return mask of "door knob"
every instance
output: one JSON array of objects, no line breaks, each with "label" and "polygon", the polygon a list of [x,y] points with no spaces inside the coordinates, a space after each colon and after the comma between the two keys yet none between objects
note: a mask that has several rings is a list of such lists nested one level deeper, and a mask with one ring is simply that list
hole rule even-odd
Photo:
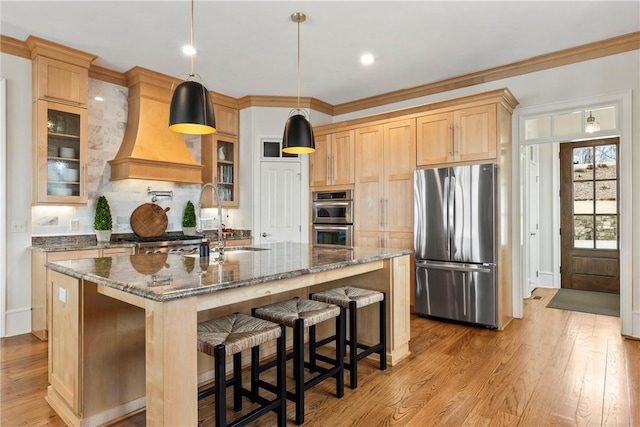
[{"label": "door knob", "polygon": [[262,237],[266,237],[272,235],[270,234],[266,234],[268,233],[264,232],[262,233]]},{"label": "door knob", "polygon": [[532,232],[531,231],[530,235],[533,236],[537,234],[538,233]]}]

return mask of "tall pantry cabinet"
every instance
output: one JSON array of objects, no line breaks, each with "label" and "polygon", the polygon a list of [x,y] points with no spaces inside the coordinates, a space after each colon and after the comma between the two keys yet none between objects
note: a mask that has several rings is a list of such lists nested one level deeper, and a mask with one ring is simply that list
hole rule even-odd
[{"label": "tall pantry cabinet", "polygon": [[354,226],[356,246],[385,247],[400,249],[413,249],[413,172],[415,168],[416,150],[415,135],[415,119],[411,118],[356,129],[356,173],[354,195]]}]

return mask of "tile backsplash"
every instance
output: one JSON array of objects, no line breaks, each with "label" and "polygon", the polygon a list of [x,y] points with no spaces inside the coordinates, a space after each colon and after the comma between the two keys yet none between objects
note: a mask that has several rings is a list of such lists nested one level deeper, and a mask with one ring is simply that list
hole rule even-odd
[{"label": "tile backsplash", "polygon": [[[189,199],[197,206],[200,188],[198,184],[181,185],[171,182],[130,179],[110,182],[110,166],[108,161],[114,158],[120,146],[125,132],[128,106],[128,88],[94,79],[89,79],[88,136],[88,171],[88,180],[89,202],[87,206],[32,206],[32,236],[88,234],[93,233],[93,217],[98,196],[105,195],[111,207],[114,233],[132,233],[129,221],[133,211],[142,204],[151,202],[151,196],[147,194],[147,189],[173,192],[173,198],[161,197],[155,202],[163,208],[169,207],[167,231],[180,231],[183,209]],[[217,217],[217,209],[202,209],[203,229],[216,229]],[[200,136],[185,136],[185,141],[195,160],[200,164]],[[233,210],[223,209],[223,222],[229,227],[233,227]],[[93,98],[100,95],[105,101],[97,101]]]}]

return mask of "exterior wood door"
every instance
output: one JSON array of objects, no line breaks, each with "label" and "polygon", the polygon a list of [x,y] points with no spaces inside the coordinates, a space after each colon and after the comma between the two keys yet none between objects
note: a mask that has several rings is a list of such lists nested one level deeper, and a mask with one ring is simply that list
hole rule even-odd
[{"label": "exterior wood door", "polygon": [[618,293],[620,288],[619,280],[618,179],[617,156],[618,138],[611,138],[574,143],[560,144],[560,153],[561,181],[560,185],[561,201],[561,287],[566,288],[605,292]]}]

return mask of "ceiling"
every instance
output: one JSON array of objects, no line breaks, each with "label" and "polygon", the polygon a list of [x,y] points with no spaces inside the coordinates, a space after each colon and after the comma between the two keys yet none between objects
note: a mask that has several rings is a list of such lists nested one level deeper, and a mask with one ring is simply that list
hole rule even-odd
[{"label": "ceiling", "polygon": [[[297,27],[289,17],[294,12],[304,12],[308,19],[301,26],[301,96],[314,98],[335,105],[437,81],[640,30],[640,1],[628,1],[279,1],[248,1],[196,0],[194,30],[196,50],[195,69],[210,90],[237,98],[247,95],[296,96]],[[190,42],[190,1],[21,1],[0,0],[0,34],[22,40],[33,35],[96,55],[96,64],[122,73],[137,65],[172,76],[186,76],[190,69],[189,59],[181,51],[182,46]],[[367,68],[358,62],[363,52],[371,52],[377,61]]]}]

